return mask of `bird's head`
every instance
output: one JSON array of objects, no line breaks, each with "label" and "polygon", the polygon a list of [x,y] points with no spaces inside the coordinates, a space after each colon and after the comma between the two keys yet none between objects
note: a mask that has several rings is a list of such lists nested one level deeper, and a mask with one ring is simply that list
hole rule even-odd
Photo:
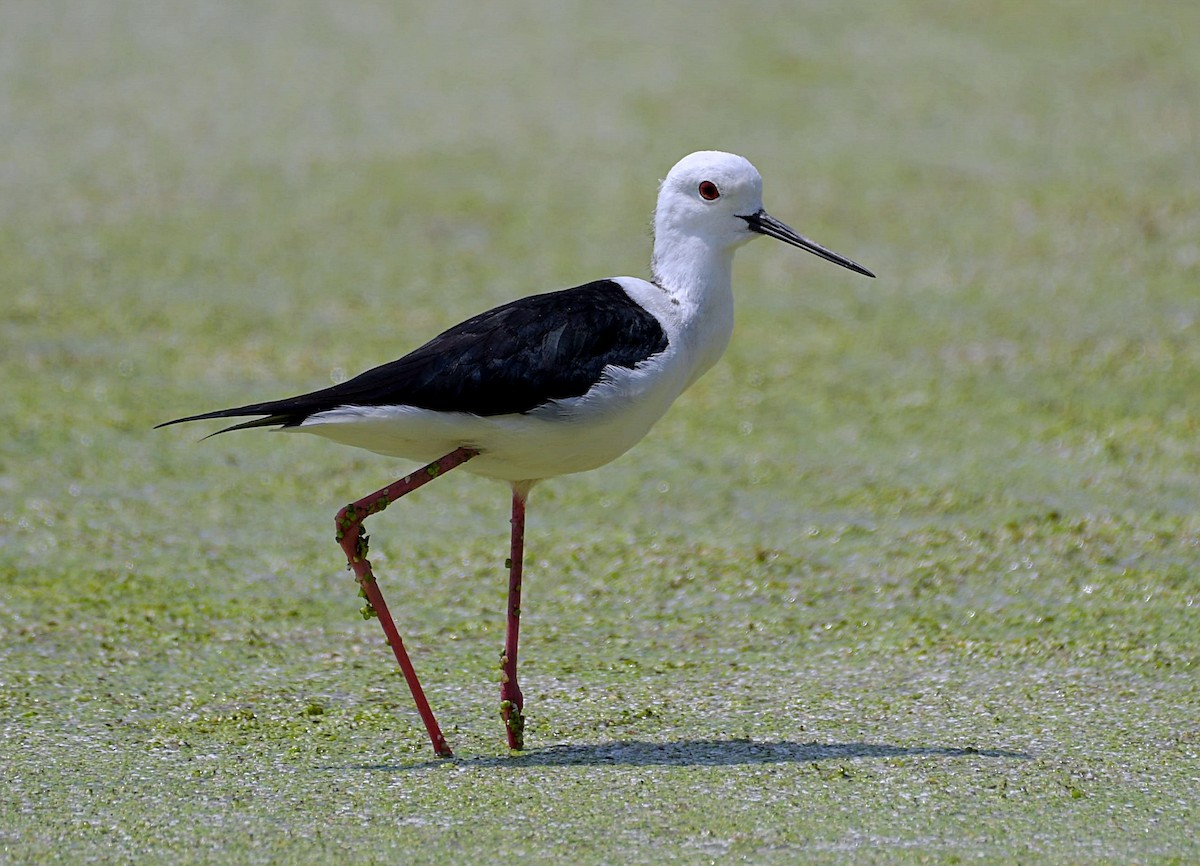
[{"label": "bird's head", "polygon": [[661,184],[655,215],[656,240],[672,243],[684,238],[697,240],[712,248],[731,251],[759,235],[766,235],[806,250],[836,264],[867,276],[874,276],[871,272],[854,262],[804,237],[766,212],[762,203],[762,177],[753,165],[743,157],[718,151],[699,151],[686,156],[673,167]]}]

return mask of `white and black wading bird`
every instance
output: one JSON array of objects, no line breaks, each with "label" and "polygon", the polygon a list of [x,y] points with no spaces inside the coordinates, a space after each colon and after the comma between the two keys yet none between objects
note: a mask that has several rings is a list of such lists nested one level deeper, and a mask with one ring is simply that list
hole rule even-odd
[{"label": "white and black wading bird", "polygon": [[460,465],[477,474],[509,483],[512,493],[511,548],[506,640],[501,659],[501,712],[510,749],[523,749],[523,698],[517,682],[517,654],[526,498],[534,485],[544,479],[597,468],[617,458],[642,439],[675,399],[721,358],[733,330],[732,260],[737,248],[760,234],[775,238],[870,278],[872,272],[800,235],[763,210],[761,176],[746,158],[707,150],[679,160],[661,184],[654,219],[652,280],[618,276],[559,291],[525,297],[472,317],[402,357],[335,386],[294,397],[189,416],[162,425],[217,418],[263,416],[217,432],[262,426],[311,433],[385,455],[427,462],[424,468],[340,510],[336,518],[337,536],[367,600],[366,613],[378,615],[438,756],[452,755],[431,710],[371,570],[362,521],[414,489]]}]

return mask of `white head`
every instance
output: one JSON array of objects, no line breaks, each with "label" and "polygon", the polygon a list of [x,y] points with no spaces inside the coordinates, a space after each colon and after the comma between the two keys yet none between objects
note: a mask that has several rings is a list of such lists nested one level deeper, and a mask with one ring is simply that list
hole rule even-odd
[{"label": "white head", "polygon": [[[686,156],[673,167],[661,184],[655,216],[655,267],[662,260],[699,244],[714,252],[728,255],[735,249],[760,234],[776,238],[867,276],[874,276],[865,268],[807,239],[765,212],[762,202],[762,179],[755,167],[743,157],[718,151],[700,151]],[[691,248],[687,255],[695,255],[697,250]]]}]

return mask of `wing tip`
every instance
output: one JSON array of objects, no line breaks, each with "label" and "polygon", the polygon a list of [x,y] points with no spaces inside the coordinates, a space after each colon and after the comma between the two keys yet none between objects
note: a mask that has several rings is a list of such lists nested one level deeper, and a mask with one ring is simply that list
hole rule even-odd
[{"label": "wing tip", "polygon": [[[295,423],[289,416],[275,414],[232,425],[221,429],[207,435],[199,441],[203,441],[221,433],[242,429],[273,426],[288,426]],[[206,413],[176,419],[155,425],[153,429],[158,429],[182,423],[196,421],[230,417],[230,412],[224,410],[216,412]]]}]

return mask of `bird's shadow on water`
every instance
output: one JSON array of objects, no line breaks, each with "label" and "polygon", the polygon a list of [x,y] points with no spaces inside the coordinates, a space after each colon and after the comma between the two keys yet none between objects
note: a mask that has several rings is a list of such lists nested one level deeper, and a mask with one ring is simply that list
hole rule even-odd
[{"label": "bird's shadow on water", "polygon": [[473,767],[626,766],[726,766],[780,764],[809,764],[827,761],[913,757],[964,758],[1031,759],[1031,754],[1006,750],[931,746],[897,746],[867,743],[801,743],[789,741],[754,741],[747,739],[725,739],[721,740],[681,740],[669,742],[625,741],[584,745],[557,745],[499,756],[477,756],[447,759],[435,759],[407,765],[359,765],[359,769],[397,772],[418,770],[447,765]]}]

